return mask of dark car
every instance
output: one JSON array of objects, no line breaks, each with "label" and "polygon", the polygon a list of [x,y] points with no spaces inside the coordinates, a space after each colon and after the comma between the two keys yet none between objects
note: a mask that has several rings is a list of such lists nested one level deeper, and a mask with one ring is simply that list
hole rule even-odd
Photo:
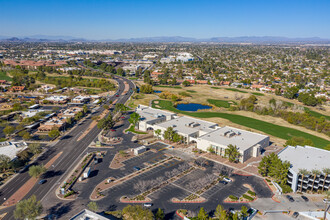
[{"label": "dark car", "polygon": [[294,202],[295,201],[292,196],[288,195],[286,195],[286,197],[290,202]]},{"label": "dark car", "polygon": [[140,168],[135,166],[132,168],[136,171],[139,171],[140,169]]},{"label": "dark car", "polygon": [[43,184],[48,180],[42,179],[41,179],[38,184],[42,185]]},{"label": "dark car", "polygon": [[223,181],[220,181],[218,182],[223,184],[226,185],[228,184],[228,182],[221,180]]},{"label": "dark car", "polygon": [[294,212],[292,216],[293,218],[297,218],[299,215],[299,213],[298,212]]},{"label": "dark car", "polygon": [[301,196],[302,199],[306,202],[310,201],[309,200],[306,196]]}]

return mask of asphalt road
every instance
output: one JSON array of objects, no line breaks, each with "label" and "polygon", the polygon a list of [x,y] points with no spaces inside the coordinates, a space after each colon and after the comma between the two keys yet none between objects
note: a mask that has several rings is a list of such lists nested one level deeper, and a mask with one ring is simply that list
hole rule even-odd
[{"label": "asphalt road", "polygon": [[[36,160],[34,164],[45,164],[52,158],[60,152],[63,152],[59,158],[55,162],[51,168],[47,170],[46,177],[47,182],[42,185],[36,184],[32,189],[24,198],[27,198],[35,194],[38,200],[42,200],[47,194],[50,191],[58,185],[74,165],[77,159],[86,151],[88,146],[97,136],[101,130],[95,126],[85,137],[78,141],[77,140],[82,133],[87,129],[92,121],[91,116],[90,116],[83,122],[66,135],[60,139],[57,143],[52,146],[49,146],[45,153]],[[29,180],[28,169],[26,169],[17,175],[7,184],[0,189],[0,201],[4,201],[16,192],[23,184]],[[118,91],[119,97],[114,96],[109,99],[109,101],[118,101],[115,103],[124,103],[128,100],[132,93],[133,92],[129,92],[125,95],[122,95],[125,87],[124,82],[125,80],[129,85],[132,90],[135,86],[131,81],[119,76],[114,76],[114,78],[118,83]],[[0,213],[9,212],[4,219],[14,219],[13,213],[15,206],[0,210]],[[99,115],[104,110],[101,108],[92,115]]]}]

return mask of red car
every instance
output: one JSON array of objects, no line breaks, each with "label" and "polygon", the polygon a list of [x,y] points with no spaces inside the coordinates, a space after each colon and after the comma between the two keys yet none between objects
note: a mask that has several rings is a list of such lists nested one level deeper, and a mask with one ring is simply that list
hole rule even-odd
[{"label": "red car", "polygon": [[111,129],[112,133],[113,132],[117,131],[115,129]]},{"label": "red car", "polygon": [[123,117],[122,115],[121,119],[125,119],[124,115]]}]

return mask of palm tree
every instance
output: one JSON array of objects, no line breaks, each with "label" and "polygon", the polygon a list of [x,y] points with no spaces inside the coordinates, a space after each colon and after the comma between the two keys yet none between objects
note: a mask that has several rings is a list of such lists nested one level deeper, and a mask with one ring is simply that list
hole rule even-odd
[{"label": "palm tree", "polygon": [[241,155],[239,152],[237,147],[231,144],[229,144],[225,150],[225,157],[227,157],[228,158],[230,162],[237,162],[237,161]]},{"label": "palm tree", "polygon": [[161,129],[158,129],[154,131],[154,132],[158,139],[160,139],[161,133]]}]

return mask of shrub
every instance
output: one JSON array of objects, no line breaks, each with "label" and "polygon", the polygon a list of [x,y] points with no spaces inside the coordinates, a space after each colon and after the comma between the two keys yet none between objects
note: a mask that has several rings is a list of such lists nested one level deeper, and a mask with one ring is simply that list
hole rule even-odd
[{"label": "shrub", "polygon": [[290,186],[286,184],[280,184],[278,185],[282,188],[282,192],[284,193],[288,193],[292,192],[292,190]]},{"label": "shrub", "polygon": [[229,198],[235,201],[239,200],[237,199],[239,198],[233,195],[229,195]]},{"label": "shrub", "polygon": [[256,196],[256,193],[250,190],[248,190],[248,194],[253,195],[251,196]]},{"label": "shrub", "polygon": [[76,192],[73,191],[71,191],[67,193],[64,195],[64,199],[65,198],[69,196],[74,194]]},{"label": "shrub", "polygon": [[255,200],[253,198],[245,194],[243,194],[243,198],[247,199],[247,200],[251,201]]}]

